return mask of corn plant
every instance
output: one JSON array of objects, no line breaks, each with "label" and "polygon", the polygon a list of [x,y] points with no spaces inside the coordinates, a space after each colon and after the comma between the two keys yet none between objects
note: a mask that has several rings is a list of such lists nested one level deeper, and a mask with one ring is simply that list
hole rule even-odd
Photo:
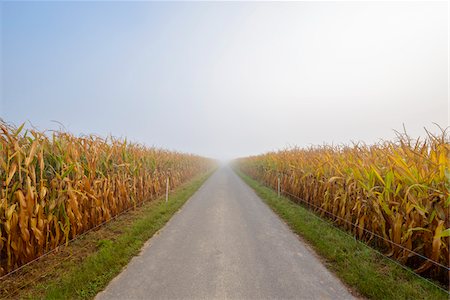
[{"label": "corn plant", "polygon": [[404,264],[411,266],[419,273],[427,273],[448,283],[449,250],[450,223],[449,218],[450,192],[450,145],[447,133],[443,129],[442,134],[434,135],[428,132],[425,139],[413,140],[405,134],[399,134],[396,141],[387,141],[374,145],[355,144],[350,146],[331,146],[311,147],[307,149],[295,148],[239,159],[237,163],[242,171],[255,179],[265,182],[275,188],[279,177],[283,191],[295,198],[301,199],[314,210],[323,215],[332,219],[336,224],[349,230],[357,237],[381,249],[389,256]]},{"label": "corn plant", "polygon": [[54,132],[49,135],[35,130],[25,130],[23,124],[19,129],[0,121],[0,275],[7,273],[78,236],[78,235],[147,200],[154,199],[164,193],[166,178],[170,177],[170,184],[172,188],[180,185],[196,175],[208,171],[213,165],[212,160],[189,154],[185,154],[147,147],[114,138],[104,139],[95,136],[77,137],[65,132]]}]

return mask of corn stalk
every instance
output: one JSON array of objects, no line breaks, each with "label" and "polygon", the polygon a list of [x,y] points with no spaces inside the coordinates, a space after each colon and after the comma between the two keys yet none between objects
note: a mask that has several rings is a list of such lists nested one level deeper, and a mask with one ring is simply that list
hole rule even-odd
[{"label": "corn stalk", "polygon": [[111,138],[107,140],[94,136],[78,137],[62,132],[54,132],[49,136],[35,130],[25,131],[23,125],[17,129],[0,121],[0,276],[7,273],[78,236],[78,235],[147,200],[155,199],[164,193],[166,178],[170,177],[171,188],[178,186],[197,175],[211,169],[213,165],[213,161],[198,156],[145,147],[122,140]]}]

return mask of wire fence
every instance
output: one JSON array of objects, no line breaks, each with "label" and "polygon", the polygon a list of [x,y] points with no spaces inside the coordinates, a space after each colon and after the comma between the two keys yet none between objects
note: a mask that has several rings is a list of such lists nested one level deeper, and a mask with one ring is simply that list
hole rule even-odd
[{"label": "wire fence", "polygon": [[111,217],[110,219],[103,222],[91,228],[71,239],[67,242],[62,244],[38,257],[28,262],[0,277],[0,281],[7,277],[21,270],[39,260],[51,254],[59,249],[59,247],[66,245],[66,246],[74,241],[79,239],[89,233],[108,223],[131,210],[136,208],[142,206],[144,202],[148,202],[147,201],[143,201],[139,203],[137,204],[139,205],[129,207],[129,208]]},{"label": "wire fence", "polygon": [[[299,201],[311,207],[327,214],[327,215],[340,220],[373,236],[389,243],[403,250],[435,265],[443,269],[448,272],[450,272],[450,267],[442,264],[432,259],[405,247],[371,231],[352,222],[336,215],[326,210],[321,207],[307,201],[287,191],[282,187],[281,180],[277,181],[277,186],[275,187],[269,182],[265,180],[262,181],[251,177],[255,180],[260,184],[273,190],[274,191],[278,191],[282,194]],[[336,226],[315,214],[312,214],[314,217],[339,230],[348,236],[358,240],[365,246],[375,251],[380,255],[399,266],[418,277],[419,277],[427,281],[431,284],[450,295],[450,290],[447,290],[430,280],[426,278],[421,276],[406,266],[370,246],[365,243],[360,239],[346,231]]]},{"label": "wire fence", "polygon": [[[447,271],[450,271],[450,267],[442,264],[438,262],[415,251],[405,247],[397,243],[369,230],[364,227],[359,226],[359,225],[339,216],[336,215],[323,208],[305,200],[291,193],[284,189],[283,190],[282,184],[280,179],[278,182],[278,187],[281,193],[287,195],[308,205],[314,207],[314,208],[323,212],[332,217],[340,220],[356,228],[364,231],[364,232],[376,237],[399,248],[407,252],[423,259],[424,260],[429,262]],[[281,176],[289,176],[289,174],[279,172]],[[265,183],[264,185],[269,185],[273,189],[275,188],[269,184]]]},{"label": "wire fence", "polygon": [[[319,206],[313,204],[283,189],[283,188],[280,182],[276,189],[267,181],[256,180],[260,184],[274,190],[278,189],[284,195],[288,196],[316,209],[323,212],[332,217],[340,220],[350,225],[391,244],[418,257],[450,272],[450,267],[446,266],[423,255],[405,247],[356,224],[336,215],[335,215]],[[114,220],[133,209],[140,207],[145,203],[155,199],[151,199],[151,200],[139,202],[137,206],[132,206],[100,224],[69,240],[66,244],[69,244],[104,225]],[[432,281],[419,275],[404,265],[373,248],[360,240],[361,244],[375,251],[380,255],[416,276],[428,281],[431,284],[450,295],[450,291],[443,288]],[[20,271],[39,260],[53,253],[59,249],[58,247],[49,251],[37,258],[0,277],[0,280],[3,280],[9,276]],[[18,291],[26,287],[51,273],[50,271],[26,283],[8,294],[7,296],[12,296],[16,295]],[[352,235],[346,231],[326,221],[315,214],[311,214],[316,218],[337,229],[349,236],[356,239],[356,236]],[[71,256],[68,256],[60,262],[57,266],[59,266]]]},{"label": "wire fence", "polygon": [[[142,207],[145,203],[153,201],[159,197],[141,201],[134,206],[132,206],[125,210],[119,213],[107,220],[78,235],[70,240],[66,243],[59,246],[49,251],[25,264],[0,277],[0,281],[18,272],[49,255],[57,251],[61,246],[68,245],[79,239],[89,233],[107,224],[128,212],[139,207]],[[44,277],[51,274],[51,271],[37,277],[22,285],[18,288],[7,294],[6,296],[15,296],[19,291],[35,282]],[[64,259],[59,263],[55,267],[60,266],[63,262],[69,259],[73,255],[70,255]],[[167,204],[168,194],[171,186],[166,186],[166,202]],[[78,254],[82,252],[82,248],[81,250],[75,253],[79,253]],[[168,179],[167,182],[168,185]]]},{"label": "wire fence", "polygon": [[315,208],[326,213],[327,214],[335,218],[343,221],[348,224],[353,226],[355,228],[360,229],[369,234],[389,243],[405,251],[415,255],[421,258],[426,261],[428,261],[446,270],[446,271],[450,271],[449,267],[442,264],[423,255],[405,247],[386,238],[367,229],[349,221],[341,217],[335,215],[324,209],[320,207],[310,203],[282,189],[281,191],[283,195],[284,194],[294,198]]},{"label": "wire fence", "polygon": [[[74,256],[76,257],[90,247],[87,245],[82,247],[78,250],[78,251],[70,253],[65,257],[58,259],[58,263],[54,264],[52,262],[52,267],[50,271],[42,273],[39,273],[38,276],[32,276],[31,280],[27,281],[24,283],[20,285],[11,291],[6,293],[5,297],[10,298],[14,297],[14,296],[18,295],[19,291],[20,291],[29,286],[37,282],[43,278],[45,278],[53,274],[59,270],[60,266],[61,266]],[[4,297],[0,297],[2,300],[3,298]]]},{"label": "wire fence", "polygon": [[[63,246],[67,246],[75,241],[80,239],[84,236],[93,231],[98,229],[103,226],[109,223],[123,215],[137,208],[141,207],[146,203],[154,201],[163,196],[164,195],[159,194],[152,198],[146,199],[131,206],[125,210],[113,216],[109,219],[91,228],[69,240],[68,242],[64,243],[40,256],[13,270],[4,275],[0,276],[0,281],[3,281],[7,278],[31,265],[57,251]],[[53,273],[53,271],[49,271],[34,278],[10,292],[8,292],[6,296],[9,297],[15,296],[19,291],[25,288],[43,278]],[[172,189],[170,182],[169,177],[167,177],[166,181],[165,198],[165,202],[167,206],[169,198],[169,193]],[[53,270],[60,266],[71,257],[74,255],[72,254],[67,257],[62,259],[59,263],[54,266]],[[80,254],[88,246],[85,246],[78,250],[75,254]],[[183,187],[188,181],[181,184],[179,188]],[[0,295],[0,299],[3,299],[3,295]]]},{"label": "wire fence", "polygon": [[[73,238],[66,243],[59,246],[49,251],[27,263],[23,265],[0,277],[0,280],[3,280],[8,277],[18,272],[42,259],[47,256],[59,250],[60,247],[65,245],[67,246],[77,240],[89,233],[107,224],[135,208],[142,207],[144,203],[149,202],[154,199],[149,200],[140,202],[136,205],[129,208],[112,217],[108,220],[103,222],[92,228]],[[19,287],[8,293],[6,296],[10,297],[14,296],[21,290],[27,287],[41,279],[53,273],[51,271],[34,278]],[[61,260],[55,267],[59,266],[73,256],[69,254],[69,256]],[[81,250],[75,253],[79,253],[83,252]]]}]

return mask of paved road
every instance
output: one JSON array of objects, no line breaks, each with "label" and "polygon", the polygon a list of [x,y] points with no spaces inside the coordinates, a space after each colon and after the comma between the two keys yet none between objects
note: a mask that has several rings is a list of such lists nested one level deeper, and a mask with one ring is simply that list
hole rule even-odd
[{"label": "paved road", "polygon": [[105,291],[98,294],[96,299],[286,299],[352,299],[351,295],[339,280],[326,269],[316,257],[235,173],[227,167],[223,167],[210,177],[197,192],[171,220],[160,233],[148,241],[141,254],[133,259],[124,271],[111,282]]}]

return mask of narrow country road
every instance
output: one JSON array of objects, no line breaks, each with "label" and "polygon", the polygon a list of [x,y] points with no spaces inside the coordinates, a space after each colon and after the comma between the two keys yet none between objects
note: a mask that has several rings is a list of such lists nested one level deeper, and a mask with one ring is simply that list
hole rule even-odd
[{"label": "narrow country road", "polygon": [[134,258],[122,273],[113,280],[105,290],[97,295],[96,299],[288,299],[349,299],[353,298],[344,285],[329,272],[316,257],[299,239],[230,168],[224,167],[216,171],[165,227],[162,231],[147,242],[140,255]]}]

